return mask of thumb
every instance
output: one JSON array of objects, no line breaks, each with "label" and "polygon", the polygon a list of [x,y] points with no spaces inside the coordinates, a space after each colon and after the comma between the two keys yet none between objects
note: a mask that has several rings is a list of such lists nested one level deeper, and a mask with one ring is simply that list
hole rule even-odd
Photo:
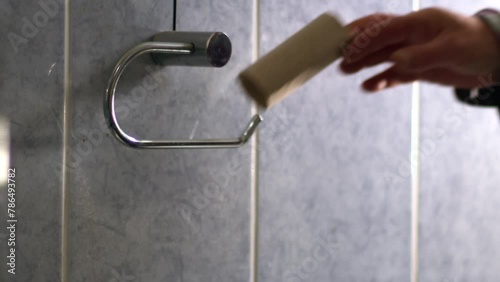
[{"label": "thumb", "polygon": [[436,39],[426,43],[403,48],[395,52],[390,56],[390,60],[395,64],[395,66],[405,70],[418,71],[423,71],[439,67],[449,66],[455,62],[460,58],[461,54],[457,52],[457,48],[447,40],[443,38],[439,39]]}]

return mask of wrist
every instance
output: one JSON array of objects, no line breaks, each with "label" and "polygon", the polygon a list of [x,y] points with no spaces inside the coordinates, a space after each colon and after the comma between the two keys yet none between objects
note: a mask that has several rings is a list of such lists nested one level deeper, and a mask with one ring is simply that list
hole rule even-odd
[{"label": "wrist", "polygon": [[[477,17],[487,26],[489,31],[494,35],[496,44],[497,50],[500,54],[500,12],[496,10],[492,9],[484,9],[475,14],[476,18]],[[497,67],[493,73],[494,81],[500,81],[500,61],[499,59],[496,65]]]}]

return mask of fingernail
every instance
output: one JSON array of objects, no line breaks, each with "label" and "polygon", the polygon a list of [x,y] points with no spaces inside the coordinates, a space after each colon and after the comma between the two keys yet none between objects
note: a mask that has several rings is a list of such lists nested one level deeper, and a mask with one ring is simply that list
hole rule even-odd
[{"label": "fingernail", "polygon": [[379,81],[376,85],[374,89],[374,91],[379,91],[385,89],[387,86],[387,80],[384,79],[384,80]]}]

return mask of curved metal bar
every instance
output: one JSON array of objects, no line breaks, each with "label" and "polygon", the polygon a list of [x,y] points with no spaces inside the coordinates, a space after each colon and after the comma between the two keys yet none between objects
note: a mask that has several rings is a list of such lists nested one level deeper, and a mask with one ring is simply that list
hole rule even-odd
[{"label": "curved metal bar", "polygon": [[239,138],[229,139],[176,140],[143,140],[137,139],[129,135],[122,130],[118,123],[115,110],[115,94],[117,86],[121,76],[128,65],[136,58],[146,53],[158,53],[174,55],[188,55],[192,54],[194,46],[188,43],[158,42],[147,42],[136,46],[124,54],[115,66],[108,84],[105,97],[104,109],[105,115],[108,121],[108,125],[117,139],[126,145],[134,148],[155,149],[176,149],[199,148],[231,148],[238,147],[246,143],[250,138],[256,129],[258,125],[263,119],[260,115],[256,115],[252,118],[247,127]]}]

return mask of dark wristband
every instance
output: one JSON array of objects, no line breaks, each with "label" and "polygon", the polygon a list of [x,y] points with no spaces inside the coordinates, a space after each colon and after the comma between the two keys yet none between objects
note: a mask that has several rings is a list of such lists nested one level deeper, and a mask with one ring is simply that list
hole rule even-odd
[{"label": "dark wristband", "polygon": [[496,107],[500,106],[500,86],[492,86],[488,87],[474,89],[463,89],[459,88],[455,89],[455,94],[456,98],[462,102],[473,106],[492,107]]}]

